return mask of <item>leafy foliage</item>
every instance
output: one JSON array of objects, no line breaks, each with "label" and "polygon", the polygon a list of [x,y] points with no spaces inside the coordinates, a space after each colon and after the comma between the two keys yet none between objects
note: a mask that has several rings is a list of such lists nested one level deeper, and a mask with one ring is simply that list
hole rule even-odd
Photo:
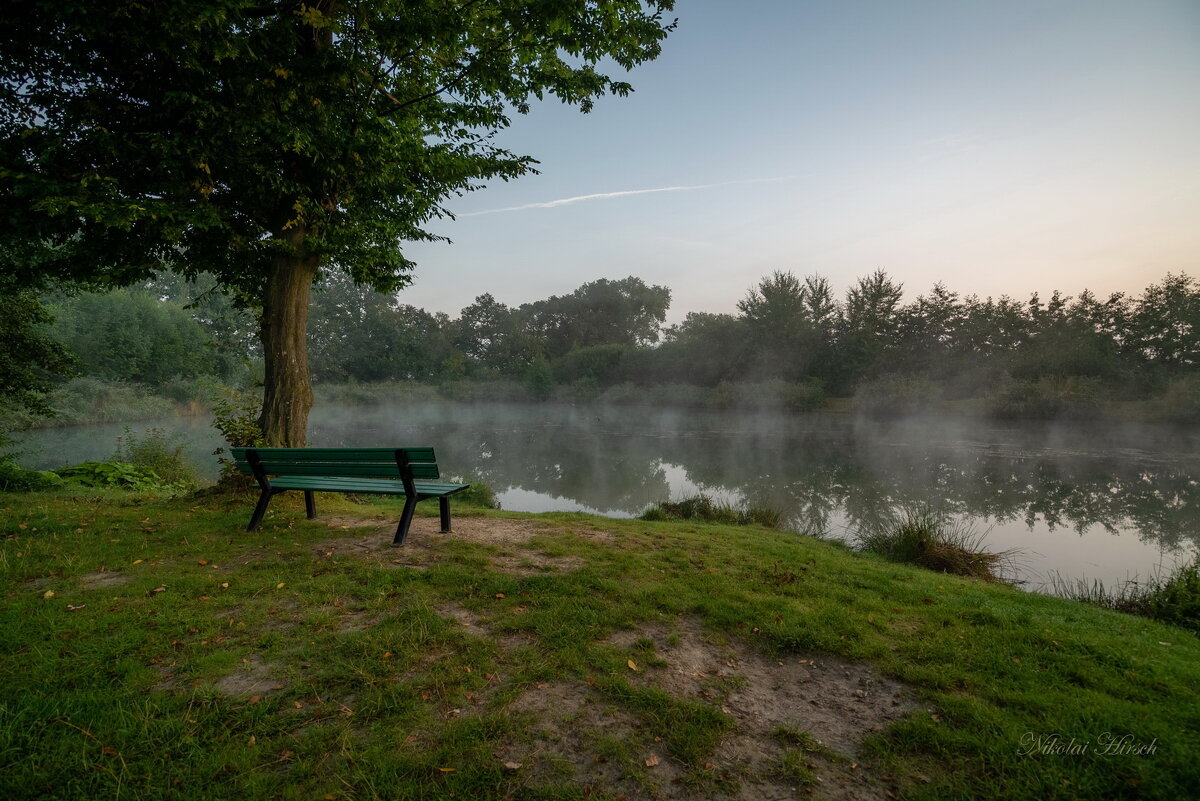
[{"label": "leafy foliage", "polygon": [[89,461],[54,471],[62,478],[90,487],[111,487],[141,491],[162,488],[166,482],[151,470],[141,468],[128,462],[112,461]]},{"label": "leafy foliage", "polygon": [[0,458],[0,492],[18,492],[41,491],[52,489],[62,485],[63,479],[53,472],[26,469],[16,464],[11,454],[2,454]]},{"label": "leafy foliage", "polygon": [[266,371],[261,428],[276,444],[301,444],[312,399],[303,338],[311,283],[338,270],[380,291],[395,291],[409,282],[405,242],[441,239],[422,226],[448,213],[442,203],[491,179],[511,180],[533,170],[534,160],[497,146],[493,135],[536,100],[550,95],[588,111],[598,96],[631,92],[630,84],[596,71],[603,60],[626,70],[656,57],[671,25],[663,19],[673,0],[499,0],[485,4],[391,0],[367,3],[180,0],[169,4],[67,3],[33,0],[12,10],[0,37],[0,214],[0,259],[23,286],[69,281],[125,285],[148,279],[165,267],[192,278],[206,270],[245,307],[259,311]]},{"label": "leafy foliage", "polygon": [[88,374],[106,379],[160,386],[173,379],[222,374],[224,365],[217,359],[209,333],[178,303],[164,302],[144,291],[118,290],[106,293],[85,293],[62,299],[57,306],[55,333],[78,358]]},{"label": "leafy foliage", "polygon": [[45,331],[53,318],[34,292],[16,287],[9,278],[0,278],[0,409],[7,407],[7,411],[25,411],[37,415],[50,415],[51,409],[46,400],[46,394],[53,388],[53,378],[73,370],[74,362],[66,348]]}]

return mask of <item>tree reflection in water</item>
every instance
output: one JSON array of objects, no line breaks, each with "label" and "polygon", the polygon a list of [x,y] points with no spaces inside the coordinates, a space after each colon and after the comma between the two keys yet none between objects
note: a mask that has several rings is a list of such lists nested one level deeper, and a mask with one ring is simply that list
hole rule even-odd
[{"label": "tree reflection in water", "polygon": [[884,519],[898,506],[924,504],[984,524],[1020,522],[1031,528],[1088,530],[1097,527],[1163,548],[1200,544],[1200,460],[1193,435],[1156,427],[1022,425],[920,420],[883,424],[834,415],[789,416],[643,409],[447,403],[318,411],[311,440],[320,445],[390,442],[435,444],[443,463],[487,481],[500,493],[513,488],[543,499],[542,509],[584,507],[633,516],[654,502],[680,496],[679,475],[698,487],[742,499],[747,504],[780,508],[797,530],[833,533],[836,526],[862,527]]}]

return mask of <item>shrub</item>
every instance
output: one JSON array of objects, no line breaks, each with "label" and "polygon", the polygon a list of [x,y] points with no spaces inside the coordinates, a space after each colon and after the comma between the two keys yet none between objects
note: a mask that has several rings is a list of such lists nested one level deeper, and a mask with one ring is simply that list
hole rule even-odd
[{"label": "shrub", "polygon": [[937,384],[927,379],[913,376],[886,376],[862,383],[854,395],[854,407],[860,414],[875,418],[887,418],[929,413],[940,406],[941,393]]},{"label": "shrub", "polygon": [[64,483],[62,478],[54,473],[49,471],[28,470],[14,463],[8,455],[0,456],[0,491],[7,492],[24,492],[48,490],[60,486]]},{"label": "shrub", "polygon": [[537,357],[525,371],[524,380],[525,387],[533,398],[537,400],[548,400],[552,393],[555,385],[553,374],[549,364],[543,357]]},{"label": "shrub", "polygon": [[197,487],[200,482],[199,474],[183,454],[186,444],[186,437],[177,432],[170,434],[160,428],[150,428],[140,435],[135,435],[127,425],[122,437],[118,438],[116,448],[111,461],[116,463],[127,462],[148,473],[154,474],[165,484],[176,486]]},{"label": "shrub", "polygon": [[1162,397],[1152,405],[1152,414],[1156,419],[1166,422],[1183,424],[1200,422],[1200,377],[1191,376],[1171,381]]},{"label": "shrub", "polygon": [[57,387],[47,399],[54,413],[53,417],[38,416],[18,409],[6,409],[0,413],[0,425],[9,430],[20,430],[40,427],[126,421],[170,417],[176,413],[175,405],[169,399],[152,394],[141,386],[91,377],[79,377],[70,380]]},{"label": "shrub", "polygon": [[991,416],[1002,419],[1052,420],[1059,419],[1094,419],[1102,416],[1105,398],[1103,388],[1099,379],[1083,377],[1044,377],[1034,381],[1011,381],[1001,386],[989,400]]},{"label": "shrub", "polygon": [[130,490],[150,490],[167,488],[167,484],[152,471],[142,469],[130,463],[117,461],[101,462],[92,462],[82,463],[54,471],[62,478],[90,487],[112,487]]},{"label": "shrub", "polygon": [[[259,425],[257,410],[260,403],[255,397],[224,386],[213,403],[213,427],[219,431],[227,444],[233,447],[253,447],[265,445],[265,438]],[[224,457],[225,448],[219,448],[213,453],[219,457],[220,473],[218,484],[225,488],[240,487],[248,484],[250,480],[239,472],[234,461]]]}]

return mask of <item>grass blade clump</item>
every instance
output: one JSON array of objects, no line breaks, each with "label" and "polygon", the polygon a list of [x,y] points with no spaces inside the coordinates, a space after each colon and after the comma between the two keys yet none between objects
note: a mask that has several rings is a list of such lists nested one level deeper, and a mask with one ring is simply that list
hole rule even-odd
[{"label": "grass blade clump", "polygon": [[169,433],[163,428],[149,428],[139,435],[126,426],[122,437],[118,438],[116,448],[110,462],[131,464],[144,473],[154,475],[164,484],[187,488],[197,488],[202,482],[196,467],[189,462],[185,454],[186,437],[177,432]]},{"label": "grass blade clump", "polygon": [[1048,582],[1048,588],[1053,595],[1116,611],[1148,618],[1184,628],[1200,634],[1200,556],[1167,575],[1157,574],[1141,581],[1135,579],[1108,586],[1098,579],[1089,582],[1085,579],[1067,580],[1060,575],[1053,575]]},{"label": "grass blade clump", "polygon": [[731,525],[746,525],[757,524],[769,528],[780,528],[784,518],[780,510],[764,507],[752,507],[740,508],[724,501],[717,501],[701,493],[677,502],[663,501],[648,508],[641,516],[641,520],[652,521],[677,520],[694,520]]},{"label": "grass blade clump", "polygon": [[936,571],[977,578],[995,582],[1003,580],[1007,563],[1013,555],[1011,551],[991,552],[982,549],[986,532],[978,533],[969,524],[951,520],[929,508],[909,508],[888,520],[859,532],[856,538],[858,548],[863,551],[878,554],[891,561],[914,564]]}]

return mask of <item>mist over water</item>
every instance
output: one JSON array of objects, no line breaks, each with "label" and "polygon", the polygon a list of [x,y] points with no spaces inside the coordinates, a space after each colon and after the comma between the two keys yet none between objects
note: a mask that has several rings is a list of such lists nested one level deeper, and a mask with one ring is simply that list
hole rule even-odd
[{"label": "mist over water", "polygon": [[[581,510],[631,518],[652,504],[701,492],[730,503],[779,508],[795,530],[848,539],[901,506],[929,505],[977,529],[990,550],[1019,549],[1017,576],[1035,590],[1052,574],[1113,583],[1167,569],[1194,553],[1200,541],[1200,443],[1187,432],[1150,426],[1007,424],[963,420],[917,419],[883,422],[829,414],[794,415],[614,407],[459,403],[449,402],[354,406],[326,405],[313,410],[309,437],[313,446],[433,445],[445,474],[484,481],[497,490],[503,508],[521,511]],[[30,466],[55,467],[70,462],[109,457],[122,425],[33,431],[22,440],[26,448],[41,448],[22,460]],[[188,455],[215,477],[218,437],[204,420],[178,419],[131,426],[136,433],[150,426],[181,430],[189,439]]]}]

